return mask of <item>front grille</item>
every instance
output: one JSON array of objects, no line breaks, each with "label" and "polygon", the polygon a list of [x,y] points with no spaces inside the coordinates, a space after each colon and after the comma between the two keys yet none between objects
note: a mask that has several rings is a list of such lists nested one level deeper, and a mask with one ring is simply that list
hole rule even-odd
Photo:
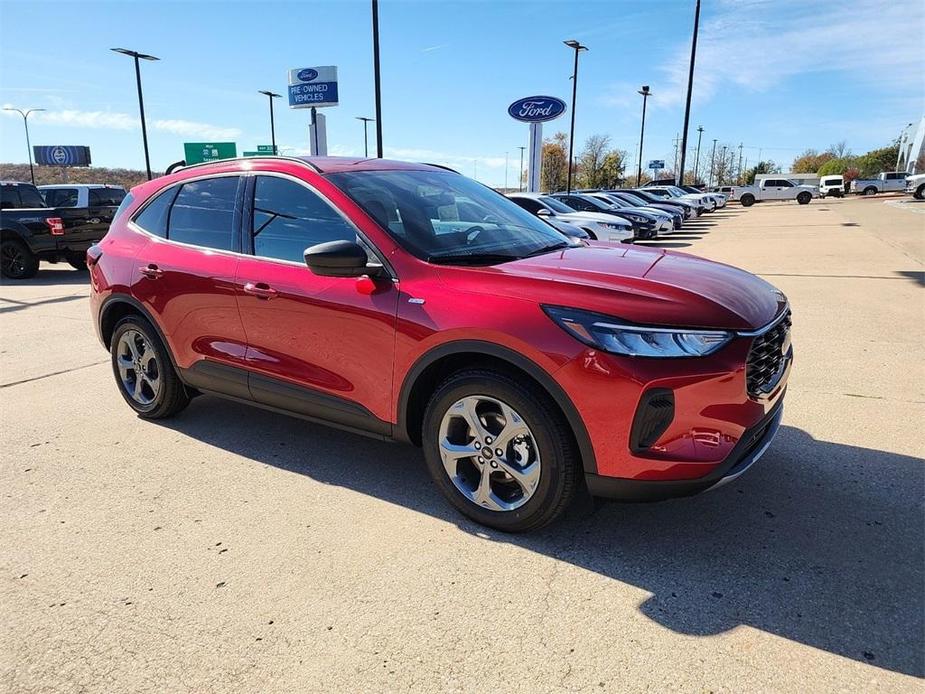
[{"label": "front grille", "polygon": [[790,351],[791,313],[789,309],[782,319],[772,328],[763,334],[754,338],[747,360],[746,373],[747,388],[750,396],[759,397],[770,392],[778,382],[784,370]]}]

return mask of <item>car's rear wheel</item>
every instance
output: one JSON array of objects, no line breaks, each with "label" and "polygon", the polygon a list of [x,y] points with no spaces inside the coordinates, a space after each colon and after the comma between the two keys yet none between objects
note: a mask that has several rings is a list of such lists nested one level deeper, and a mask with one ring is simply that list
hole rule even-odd
[{"label": "car's rear wheel", "polygon": [[7,238],[0,241],[0,273],[4,278],[19,280],[31,278],[39,271],[39,258],[33,254],[26,244],[17,238]]},{"label": "car's rear wheel", "polygon": [[490,370],[468,370],[454,374],[436,390],[426,408],[422,441],[429,470],[440,491],[462,513],[481,524],[508,532],[522,532],[539,528],[558,518],[573,498],[578,480],[578,458],[569,427],[546,393],[536,385]]},{"label": "car's rear wheel", "polygon": [[156,419],[169,417],[184,409],[189,402],[189,395],[176,373],[166,348],[149,322],[137,315],[131,315],[122,319],[115,327],[111,342],[111,357],[113,371],[121,394],[128,404],[143,418]]},{"label": "car's rear wheel", "polygon": [[812,198],[811,194],[807,192],[802,192],[798,194],[797,199],[798,204],[803,205],[809,204]]},{"label": "car's rear wheel", "polygon": [[871,186],[872,187],[867,187],[863,192],[864,196],[869,196],[876,195],[878,191],[877,190],[876,188]]},{"label": "car's rear wheel", "polygon": [[913,195],[914,198],[920,200],[925,199],[925,184],[921,184],[916,190]]},{"label": "car's rear wheel", "polygon": [[744,194],[740,199],[740,204],[745,207],[750,207],[755,203],[755,199],[754,195],[750,194]]}]

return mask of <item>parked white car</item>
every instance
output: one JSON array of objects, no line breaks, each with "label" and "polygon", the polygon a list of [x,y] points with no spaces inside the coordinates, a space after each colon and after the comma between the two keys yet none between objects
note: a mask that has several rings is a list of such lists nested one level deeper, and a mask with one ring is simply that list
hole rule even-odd
[{"label": "parked white car", "polygon": [[49,207],[76,207],[80,208],[95,207],[118,207],[126,195],[124,187],[101,184],[50,184],[37,187]]},{"label": "parked white car", "polygon": [[850,191],[855,194],[872,195],[883,192],[894,192],[903,191],[905,187],[906,172],[881,172],[876,178],[870,179],[856,179],[851,182]]},{"label": "parked white car", "polygon": [[802,205],[808,204],[814,198],[819,197],[819,186],[800,185],[786,179],[764,179],[756,186],[736,186],[734,195],[744,207],[748,207],[758,202],[773,200],[795,200]]},{"label": "parked white car", "polygon": [[675,186],[654,186],[646,185],[645,190],[650,191],[655,194],[670,198],[674,198],[691,201],[704,211],[714,211],[717,206],[717,200],[709,195],[701,193],[696,194],[688,193]]},{"label": "parked white car", "polygon": [[820,197],[825,198],[829,196],[836,197],[843,197],[845,192],[843,176],[839,175],[837,176],[824,176],[820,178],[819,189]]},{"label": "parked white car", "polygon": [[579,212],[550,196],[537,193],[508,193],[509,198],[522,208],[543,219],[554,219],[575,225],[587,232],[596,240],[623,243],[631,243],[634,238],[633,225],[628,221],[602,213]]}]

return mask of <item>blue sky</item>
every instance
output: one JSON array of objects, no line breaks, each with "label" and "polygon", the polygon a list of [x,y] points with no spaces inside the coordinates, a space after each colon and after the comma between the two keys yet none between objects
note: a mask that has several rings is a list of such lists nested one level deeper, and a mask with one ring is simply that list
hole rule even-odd
[{"label": "blue sky", "polygon": [[[183,141],[232,140],[240,151],[270,142],[267,103],[258,88],[285,93],[289,68],[331,64],[339,66],[340,106],[326,110],[330,154],[362,155],[362,125],[354,116],[374,116],[369,1],[329,2],[15,2],[0,0],[0,104],[48,109],[29,118],[33,144],[89,144],[95,165],[144,168],[132,62],[108,50],[119,45],[160,56],[161,62],[141,64],[153,167],[157,170],[182,157]],[[641,101],[636,91],[642,83],[651,86],[644,159],[673,157],[673,139],[681,129],[694,0],[571,2],[405,2],[380,0],[384,140],[387,156],[444,163],[493,186],[505,183],[505,152],[510,156],[509,183],[515,185],[520,145],[527,145],[527,127],[506,115],[507,104],[524,95],[551,94],[569,101],[572,53],[561,41],[574,37],[591,47],[580,59],[576,139],[579,144],[590,134],[605,134],[635,162]],[[704,0],[691,123],[691,147],[696,146],[696,126],[704,126],[704,146],[745,143],[745,159],[771,158],[787,166],[799,151],[843,140],[857,153],[889,144],[904,126],[925,114],[925,3],[899,1],[836,3],[827,11],[807,0]],[[291,109],[277,101],[277,141],[285,153],[308,153],[308,111]],[[18,114],[0,113],[0,161],[26,161],[22,122]],[[545,135],[568,128],[568,114],[545,126]]]}]

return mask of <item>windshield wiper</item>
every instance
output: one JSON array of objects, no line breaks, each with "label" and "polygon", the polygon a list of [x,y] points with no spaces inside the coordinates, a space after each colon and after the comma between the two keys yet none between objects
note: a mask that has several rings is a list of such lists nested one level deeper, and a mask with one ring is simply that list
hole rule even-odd
[{"label": "windshield wiper", "polygon": [[522,257],[532,257],[541,255],[570,247],[569,242],[562,242],[543,247],[529,253]]},{"label": "windshield wiper", "polygon": [[427,257],[427,261],[434,264],[492,264],[517,260],[520,256],[505,254],[473,253],[463,253],[461,254],[441,254],[431,255]]}]

